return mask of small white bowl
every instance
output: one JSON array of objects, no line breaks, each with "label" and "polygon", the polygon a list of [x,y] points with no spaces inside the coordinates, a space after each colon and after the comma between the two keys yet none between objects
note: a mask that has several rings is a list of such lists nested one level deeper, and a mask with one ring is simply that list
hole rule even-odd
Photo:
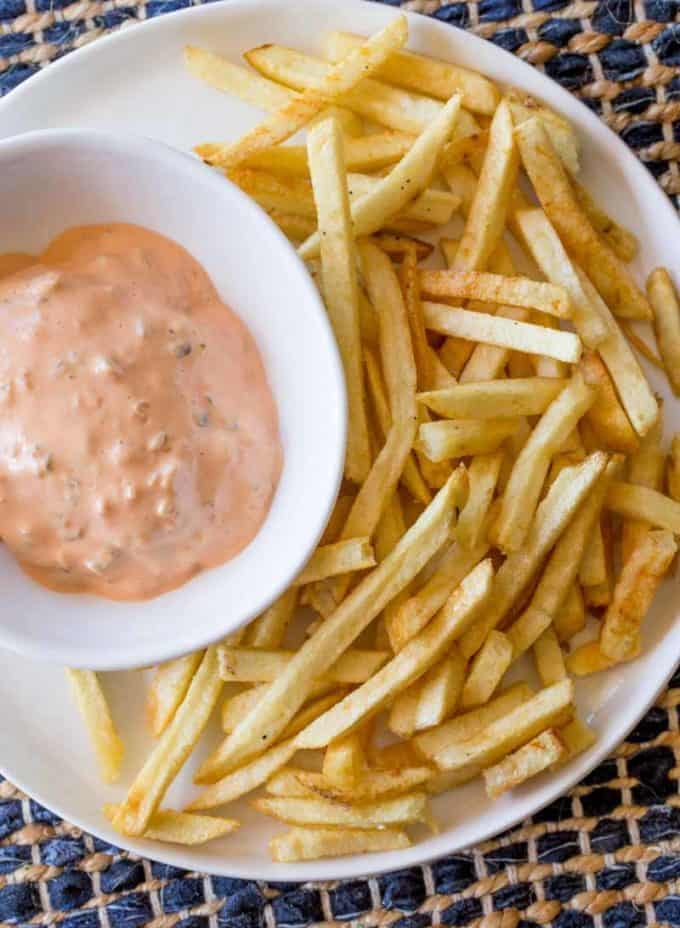
[{"label": "small white bowl", "polygon": [[267,519],[253,542],[232,561],[202,573],[177,590],[144,602],[114,602],[92,596],[55,593],[39,586],[22,572],[11,554],[0,545],[0,645],[25,655],[76,667],[115,669],[142,666],[166,660],[217,641],[256,616],[290,583],[309,557],[327,521],[342,475],[346,425],[346,401],[342,366],[323,304],[305,267],[278,228],[239,189],[193,158],[147,139],[89,130],[51,130],[31,133],[0,142],[0,253],[19,251],[39,252],[58,234],[70,226],[106,222],[138,223],[180,243],[204,266],[224,301],[245,321],[257,342],[276,401],[285,460],[282,476]]}]

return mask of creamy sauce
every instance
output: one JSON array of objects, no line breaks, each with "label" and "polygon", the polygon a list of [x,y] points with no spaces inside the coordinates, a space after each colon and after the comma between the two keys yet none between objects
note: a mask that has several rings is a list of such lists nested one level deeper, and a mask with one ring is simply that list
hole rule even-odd
[{"label": "creamy sauce", "polygon": [[53,242],[42,256],[6,255],[0,259],[0,535],[28,573],[47,587],[72,592],[88,592],[114,599],[144,599],[177,587],[202,569],[226,562],[253,540],[267,514],[283,466],[276,409],[255,343],[245,325],[222,303],[203,268],[180,246],[141,227],[114,224],[71,229]]}]

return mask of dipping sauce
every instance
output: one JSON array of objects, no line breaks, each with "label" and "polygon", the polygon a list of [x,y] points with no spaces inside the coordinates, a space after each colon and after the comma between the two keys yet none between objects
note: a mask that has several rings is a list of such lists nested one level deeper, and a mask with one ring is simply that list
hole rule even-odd
[{"label": "dipping sauce", "polygon": [[153,597],[181,585],[200,570],[227,562],[253,539],[267,515],[283,466],[276,408],[255,342],[244,324],[220,300],[206,272],[182,247],[155,233],[132,225],[114,224],[71,229],[54,241],[42,256],[6,255],[0,262],[0,536],[32,578],[53,589],[133,600]]}]

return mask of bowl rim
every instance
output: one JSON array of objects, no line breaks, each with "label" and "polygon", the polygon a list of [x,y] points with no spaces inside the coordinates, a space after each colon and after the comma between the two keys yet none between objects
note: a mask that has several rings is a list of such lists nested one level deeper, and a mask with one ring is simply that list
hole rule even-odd
[{"label": "bowl rim", "polygon": [[[213,630],[191,638],[192,623],[171,623],[177,634],[124,644],[112,652],[102,644],[80,644],[75,652],[72,644],[59,638],[48,641],[7,627],[0,612],[0,646],[25,657],[74,667],[105,671],[128,670],[170,660],[211,645],[248,624],[281,595],[304,566],[321,538],[339,491],[343,477],[348,418],[348,409],[343,365],[331,323],[318,290],[297,251],[263,209],[227,178],[220,175],[191,154],[174,148],[166,143],[139,134],[87,128],[51,128],[29,131],[0,140],[0,170],[5,157],[13,158],[44,148],[117,151],[131,159],[138,157],[164,162],[178,174],[184,173],[187,185],[196,181],[213,188],[216,205],[223,201],[225,210],[235,206],[255,223],[267,227],[267,233],[280,249],[288,280],[294,275],[309,312],[313,314],[322,338],[317,338],[316,351],[323,352],[338,426],[332,433],[332,443],[325,442],[324,503],[311,513],[305,543],[290,563],[282,580],[272,586],[262,583],[264,592],[250,608],[235,621],[232,610],[214,609],[215,621]],[[105,598],[73,593],[85,603],[89,599],[100,601]],[[152,600],[129,601],[142,610]],[[200,572],[198,576],[220,571],[224,564]],[[247,326],[249,321],[238,306],[235,311]],[[232,622],[220,624],[220,616],[231,618]],[[255,537],[259,537],[267,522],[266,518]],[[279,397],[270,384],[277,407]],[[190,586],[191,579],[177,589]],[[26,583],[36,583],[26,575]],[[110,600],[111,609],[118,603]],[[172,595],[173,590],[160,596]]]}]

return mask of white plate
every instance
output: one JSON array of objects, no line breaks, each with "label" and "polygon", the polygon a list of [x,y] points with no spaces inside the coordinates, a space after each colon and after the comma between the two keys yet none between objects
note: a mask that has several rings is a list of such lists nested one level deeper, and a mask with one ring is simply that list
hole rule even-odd
[{"label": "white plate", "polygon": [[[268,824],[242,803],[233,812],[244,824],[237,836],[196,849],[122,841],[110,829],[99,811],[102,802],[117,799],[123,790],[102,788],[60,671],[0,652],[0,764],[9,778],[64,817],[120,845],[188,869],[267,880],[324,879],[350,877],[412,865],[481,841],[511,826],[568,790],[625,737],[671,674],[680,653],[680,625],[676,621],[676,582],[665,584],[644,627],[644,656],[631,664],[580,682],[577,688],[580,708],[599,734],[598,745],[559,772],[542,777],[492,805],[477,782],[436,800],[435,809],[442,831],[407,850],[290,866],[272,864],[267,853],[267,839],[284,827]],[[0,107],[0,136],[48,126],[88,126],[145,133],[182,148],[217,135],[233,136],[255,122],[256,115],[243,105],[194,82],[183,71],[181,54],[184,43],[203,45],[237,60],[243,50],[271,40],[315,51],[320,33],[330,28],[369,32],[382,27],[395,12],[387,7],[355,0],[250,0],[231,0],[170,15],[109,37],[62,60],[12,93]],[[412,16],[410,47],[478,69],[497,80],[526,89],[564,113],[577,127],[583,140],[583,179],[613,215],[634,229],[643,244],[635,266],[639,274],[663,263],[678,271],[679,225],[668,199],[624,145],[587,109],[545,77],[497,47],[431,19]],[[112,675],[113,708],[128,745],[123,787],[127,784],[149,747],[140,716],[143,686],[141,675]],[[653,386],[668,399],[665,413],[669,430],[680,429],[680,409],[661,379],[652,373]],[[188,769],[174,786],[168,802],[180,803],[192,793]]]}]

